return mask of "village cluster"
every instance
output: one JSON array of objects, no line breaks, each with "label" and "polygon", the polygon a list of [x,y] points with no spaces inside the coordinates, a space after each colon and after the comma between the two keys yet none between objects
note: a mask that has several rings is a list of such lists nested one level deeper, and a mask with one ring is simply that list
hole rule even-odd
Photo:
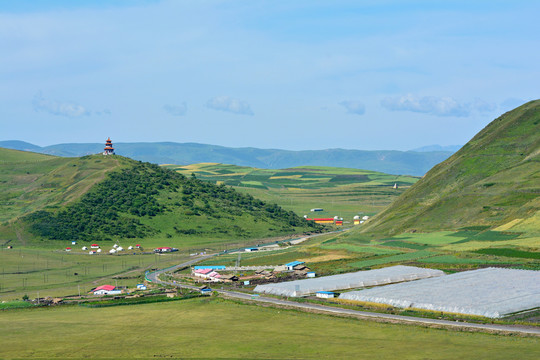
[{"label": "village cluster", "polygon": [[[217,282],[222,282],[227,283],[239,281],[248,286],[253,280],[260,280],[257,282],[275,282],[285,275],[296,278],[312,278],[316,276],[316,273],[312,271],[301,261],[294,261],[284,265],[274,266],[228,266],[221,265],[193,266],[191,273],[195,281],[208,283]],[[243,274],[238,276],[233,273],[238,271],[247,272],[254,272],[251,274]]]}]

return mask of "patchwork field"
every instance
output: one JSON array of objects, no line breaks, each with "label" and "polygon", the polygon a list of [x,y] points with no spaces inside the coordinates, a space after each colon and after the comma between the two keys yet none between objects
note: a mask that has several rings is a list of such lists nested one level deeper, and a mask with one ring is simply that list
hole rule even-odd
[{"label": "patchwork field", "polygon": [[[187,176],[194,174],[200,179],[221,184],[232,186],[239,191],[248,193],[259,199],[277,204],[302,216],[330,217],[337,216],[343,217],[348,222],[352,222],[352,217],[356,215],[372,215],[382,210],[406,189],[417,181],[418,177],[385,174],[378,172],[355,169],[307,166],[280,170],[250,168],[224,164],[204,163],[185,166],[167,165],[165,166]],[[313,208],[323,208],[325,211],[314,213],[309,211]],[[399,185],[397,189],[392,188],[395,184]]]},{"label": "patchwork field", "polygon": [[1,358],[236,358],[267,359],[300,358],[361,358],[395,359],[396,355],[408,359],[446,359],[450,358],[499,359],[537,359],[540,355],[539,339],[440,330],[411,326],[376,323],[280,309],[260,307],[211,298],[151,304],[90,309],[76,306],[69,307],[3,311],[0,317]]}]

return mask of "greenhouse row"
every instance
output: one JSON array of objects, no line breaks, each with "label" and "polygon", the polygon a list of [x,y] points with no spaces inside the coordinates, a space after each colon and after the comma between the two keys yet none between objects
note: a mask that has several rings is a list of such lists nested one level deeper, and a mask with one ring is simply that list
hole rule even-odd
[{"label": "greenhouse row", "polygon": [[449,312],[482,316],[492,318],[498,318],[514,313],[540,307],[540,271],[522,270],[495,268],[482,269],[457,273],[440,277],[427,279],[344,293],[339,296],[340,299],[380,303],[402,308],[414,308],[445,312]]},{"label": "greenhouse row", "polygon": [[262,285],[258,285],[254,290],[256,292],[277,295],[292,297],[296,297],[308,295],[320,291],[330,291],[361,288],[407,281],[436,277],[444,275],[443,271],[407,266],[399,265],[380,269],[356,272],[309,279]]}]

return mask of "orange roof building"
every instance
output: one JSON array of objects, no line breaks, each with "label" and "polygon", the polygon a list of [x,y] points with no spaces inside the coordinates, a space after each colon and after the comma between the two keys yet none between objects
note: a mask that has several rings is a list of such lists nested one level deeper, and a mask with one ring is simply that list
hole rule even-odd
[{"label": "orange roof building", "polygon": [[106,142],[104,150],[103,155],[115,155],[114,150],[111,139],[110,140],[110,136],[106,141]]}]

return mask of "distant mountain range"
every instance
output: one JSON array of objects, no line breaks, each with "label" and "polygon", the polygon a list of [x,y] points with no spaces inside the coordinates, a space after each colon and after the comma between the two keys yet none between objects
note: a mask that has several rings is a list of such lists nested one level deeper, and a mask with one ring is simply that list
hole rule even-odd
[{"label": "distant mountain range", "polygon": [[[292,150],[246,148],[233,148],[206,144],[190,143],[160,142],[156,143],[114,143],[116,153],[134,159],[159,164],[174,164],[183,165],[206,162],[220,163],[271,169],[279,169],[305,165],[343,167],[370,170],[393,174],[404,174],[418,176],[422,176],[435,165],[445,160],[455,152],[455,147],[448,149],[435,145],[410,151],[382,150],[374,151],[337,149],[292,151]],[[42,147],[27,142],[16,140],[0,141],[0,147],[18,150],[29,151],[65,157],[76,157],[103,152],[104,143],[77,143],[59,144]]]},{"label": "distant mountain range", "polygon": [[437,145],[427,145],[429,146],[425,146],[418,148],[410,150],[410,151],[421,152],[442,151],[456,152],[463,146],[461,145],[449,145],[445,146]]}]

